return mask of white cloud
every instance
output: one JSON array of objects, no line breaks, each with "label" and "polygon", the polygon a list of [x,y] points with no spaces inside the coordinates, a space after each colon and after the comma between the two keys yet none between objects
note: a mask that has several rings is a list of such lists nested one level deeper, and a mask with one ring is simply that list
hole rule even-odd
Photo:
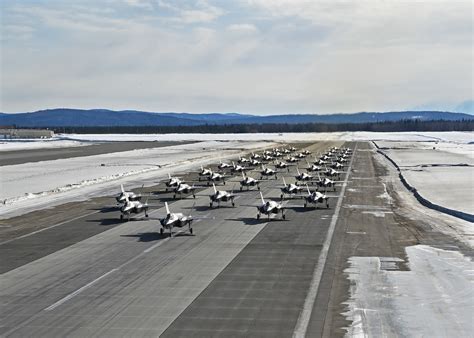
[{"label": "white cloud", "polygon": [[143,0],[123,0],[124,2],[125,3],[130,6],[140,8],[147,10],[153,10],[153,6],[151,1]]},{"label": "white cloud", "polygon": [[5,9],[0,35],[12,37],[2,43],[1,111],[22,111],[62,106],[87,108],[102,107],[116,109],[132,108],[154,111],[232,111],[268,113],[301,112],[344,112],[366,110],[391,110],[406,109],[432,102],[449,102],[452,106],[472,97],[473,67],[471,4],[373,2],[274,1],[253,0],[238,9],[211,2],[165,1],[146,2],[155,6],[151,11],[130,10],[124,2],[116,0],[93,6],[78,2],[75,6],[17,5]]},{"label": "white cloud", "polygon": [[211,22],[223,15],[224,11],[220,8],[209,4],[209,2],[204,0],[200,0],[195,2],[194,6],[179,6],[171,3],[164,0],[158,0],[158,5],[163,8],[173,11],[176,15],[171,18],[171,20],[177,22],[186,24],[201,23],[206,23]]},{"label": "white cloud", "polygon": [[232,32],[246,34],[253,34],[257,32],[258,32],[258,30],[256,26],[252,24],[244,23],[242,24],[232,24],[227,27],[228,30]]}]

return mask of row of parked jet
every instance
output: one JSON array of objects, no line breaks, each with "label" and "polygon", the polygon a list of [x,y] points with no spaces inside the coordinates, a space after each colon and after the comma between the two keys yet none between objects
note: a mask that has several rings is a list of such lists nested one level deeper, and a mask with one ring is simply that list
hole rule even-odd
[{"label": "row of parked jet", "polygon": [[[327,177],[321,178],[320,173],[334,177],[336,169],[343,169],[353,152],[347,148],[332,148],[314,159],[314,163],[310,166],[306,157],[311,154],[308,150],[297,154],[300,160],[304,158],[308,165],[305,172],[300,172],[299,167],[295,163],[297,172],[295,183],[288,184],[283,176],[282,178],[283,184],[280,188],[282,201],[288,195],[291,199],[306,190],[307,194],[303,196],[305,209],[309,204],[317,205],[324,204],[328,209],[330,196],[317,190],[323,187],[325,192],[329,187],[335,191],[336,182]],[[233,174],[240,172],[243,178],[239,181],[241,192],[245,187],[248,191],[253,187],[260,190],[260,184],[265,176],[277,176],[277,171],[266,167],[262,163],[261,178],[257,180],[247,175],[248,171],[254,170],[250,161],[267,156],[272,157],[271,161],[276,157],[280,157],[284,154],[290,154],[297,149],[291,148],[267,150],[261,154],[252,154],[251,159],[239,158],[238,165],[219,162],[218,168],[222,170],[229,168]],[[224,182],[225,174],[201,167],[199,174],[199,182],[203,178],[207,178],[208,184],[213,186],[213,192],[210,196],[210,207],[220,207],[221,203],[229,202],[234,208],[236,195],[232,192],[217,189],[215,184],[220,181]],[[121,193],[115,198],[120,205],[121,219],[130,219],[131,214],[137,214],[144,213],[148,217],[149,202],[141,203],[142,195],[129,191],[125,191],[121,184]],[[188,226],[188,230],[192,235],[193,231],[191,225],[193,219],[191,215],[185,215],[181,213],[171,213],[167,202],[165,202],[167,216],[159,221],[161,225],[160,233],[163,234],[165,230],[169,230],[171,236],[173,228]],[[280,214],[285,219],[284,208],[281,201],[265,200],[261,191],[260,191],[261,205],[257,207],[257,219],[261,219],[261,215],[265,215],[269,218],[273,214]],[[175,199],[177,195],[187,194],[195,197],[196,186],[187,184],[177,177],[173,177],[168,173],[168,179],[165,183],[165,191],[173,190]],[[317,186],[316,191],[311,191],[308,184]],[[317,173],[317,178],[307,172]],[[320,167],[329,163],[330,167]],[[337,177],[342,173],[337,170]]]}]

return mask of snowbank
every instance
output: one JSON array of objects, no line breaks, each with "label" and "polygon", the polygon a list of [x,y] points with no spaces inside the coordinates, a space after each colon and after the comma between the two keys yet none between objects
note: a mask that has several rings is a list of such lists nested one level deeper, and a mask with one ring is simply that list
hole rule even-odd
[{"label": "snowbank", "polygon": [[443,146],[447,143],[441,142],[434,147],[426,147],[426,143],[388,142],[377,141],[373,143],[379,148],[378,150],[392,162],[399,171],[401,180],[409,190],[413,192],[416,198],[424,205],[431,208],[474,223],[474,144],[458,144],[455,151],[451,148]]}]

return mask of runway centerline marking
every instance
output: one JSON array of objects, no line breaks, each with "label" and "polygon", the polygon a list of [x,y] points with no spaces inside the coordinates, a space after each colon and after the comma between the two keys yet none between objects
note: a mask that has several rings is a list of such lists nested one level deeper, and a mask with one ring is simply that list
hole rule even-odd
[{"label": "runway centerline marking", "polygon": [[61,299],[50,306],[44,309],[44,311],[51,311],[53,310],[62,304],[73,298],[79,294],[99,281],[114,272],[119,271],[117,270],[119,269],[115,268],[106,273],[85,285],[77,290]]},{"label": "runway centerline marking", "polygon": [[342,185],[342,187],[332,219],[329,227],[328,232],[315,269],[313,275],[309,290],[304,303],[303,309],[300,314],[293,334],[293,338],[301,338],[305,337],[311,316],[313,307],[318,293],[320,283],[324,269],[335,228],[338,219],[350,172],[357,147],[357,143],[356,143],[347,172],[346,177]]}]

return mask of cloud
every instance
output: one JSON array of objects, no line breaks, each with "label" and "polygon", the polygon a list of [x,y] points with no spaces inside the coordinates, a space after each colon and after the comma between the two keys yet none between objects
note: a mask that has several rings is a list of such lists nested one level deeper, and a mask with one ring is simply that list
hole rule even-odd
[{"label": "cloud", "polygon": [[153,10],[153,5],[151,1],[143,0],[123,0],[125,4],[134,7],[147,10]]},{"label": "cloud", "polygon": [[44,3],[26,1],[5,7],[1,24],[2,48],[1,107],[1,111],[22,111],[62,106],[87,108],[138,109],[153,111],[236,111],[252,113],[314,112],[318,113],[408,109],[432,102],[445,102],[453,107],[458,103],[473,98],[473,65],[471,3],[416,2],[374,2],[268,1],[259,0],[234,2],[149,0],[152,8],[138,7],[120,0],[97,2],[90,0],[78,0],[73,7],[60,2]]},{"label": "cloud", "polygon": [[209,2],[204,0],[200,0],[195,2],[194,6],[185,5],[183,6],[178,6],[164,0],[158,0],[158,5],[162,8],[172,11],[175,15],[170,18],[171,21],[187,24],[202,23],[206,23],[211,22],[215,20],[224,14],[224,11],[220,8],[209,4]]}]

